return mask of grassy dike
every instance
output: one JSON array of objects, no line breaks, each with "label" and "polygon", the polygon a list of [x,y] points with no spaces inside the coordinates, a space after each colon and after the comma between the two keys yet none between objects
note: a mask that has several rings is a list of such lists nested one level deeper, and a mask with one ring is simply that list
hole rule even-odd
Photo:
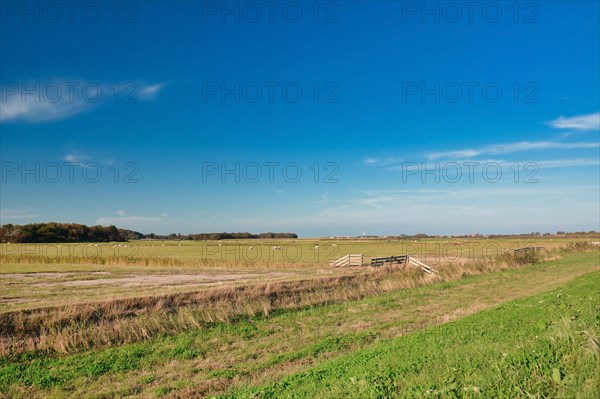
[{"label": "grassy dike", "polygon": [[[592,338],[598,336],[598,306],[599,266],[597,253],[567,253],[560,260],[410,289],[405,289],[355,301],[274,312],[268,317],[244,317],[230,323],[221,323],[172,336],[160,336],[134,343],[68,355],[44,352],[35,352],[0,358],[0,397],[35,398],[201,397],[228,393],[229,397],[352,397],[387,397],[396,393],[400,397],[463,397],[485,391],[484,397],[530,397],[561,396],[570,397],[592,393],[588,379],[595,378],[598,383],[598,367],[594,368]],[[538,369],[536,353],[548,354],[549,363]],[[558,353],[552,343],[558,339]]]},{"label": "grassy dike", "polygon": [[243,388],[219,397],[224,398],[416,398],[426,397],[447,398],[598,398],[600,394],[600,282],[598,272],[592,272],[549,292],[509,302],[490,310],[486,310],[462,319],[382,342],[370,348],[350,353],[304,372],[291,375],[273,384],[258,388]]}]

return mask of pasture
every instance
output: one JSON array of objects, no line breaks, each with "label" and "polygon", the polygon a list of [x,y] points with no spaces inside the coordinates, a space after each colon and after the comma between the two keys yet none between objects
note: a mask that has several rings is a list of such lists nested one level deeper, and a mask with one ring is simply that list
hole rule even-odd
[{"label": "pasture", "polygon": [[[539,238],[535,239],[435,239],[413,240],[359,239],[234,240],[218,242],[136,241],[127,243],[27,244],[0,244],[0,397],[173,398],[222,397],[281,397],[297,391],[300,397],[479,397],[521,396],[524,391],[536,397],[550,396],[591,397],[600,379],[600,369],[597,365],[599,328],[597,321],[600,261],[596,239]],[[363,253],[366,258],[409,254],[436,268],[437,273],[427,274],[411,266],[356,267],[334,268],[329,262],[348,253]],[[546,249],[533,264],[512,255],[513,249],[539,245]],[[535,368],[518,360],[534,349],[546,351]],[[511,376],[505,383],[488,378],[492,367]],[[377,364],[364,360],[382,356],[388,374],[380,376]],[[473,358],[473,364],[458,364],[460,359]],[[501,330],[484,329],[497,322]],[[427,361],[432,367],[413,366]],[[506,324],[523,317],[519,325]],[[552,307],[536,306],[548,302]]]},{"label": "pasture", "polygon": [[576,241],[572,239],[554,237],[534,239],[432,239],[410,240],[372,239],[309,239],[194,241],[153,241],[143,240],[124,243],[106,243],[0,244],[1,276],[0,311],[19,310],[111,299],[185,292],[225,286],[241,286],[259,282],[273,282],[357,274],[370,268],[331,268],[330,262],[348,253],[364,253],[366,265],[371,257],[409,254],[430,265],[458,265],[484,258],[493,258],[516,248],[539,245],[552,250]]},{"label": "pasture", "polygon": [[307,239],[269,239],[202,241],[161,241],[141,240],[124,243],[24,244],[0,244],[0,254],[6,262],[25,263],[86,263],[109,265],[114,264],[128,264],[138,266],[175,266],[243,268],[279,268],[300,263],[302,268],[312,265],[324,265],[348,253],[361,253],[368,257],[386,256],[404,254],[417,256],[423,261],[435,264],[471,260],[487,256],[492,257],[510,250],[526,246],[542,246],[551,250],[583,239],[560,237],[540,238],[442,238],[438,239],[432,238],[411,240],[407,239],[329,239],[325,238]]}]

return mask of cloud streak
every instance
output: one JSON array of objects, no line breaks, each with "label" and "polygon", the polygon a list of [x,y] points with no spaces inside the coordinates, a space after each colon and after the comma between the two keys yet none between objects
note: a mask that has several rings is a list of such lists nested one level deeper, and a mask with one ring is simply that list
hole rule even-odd
[{"label": "cloud streak", "polygon": [[[115,84],[98,83],[82,80],[68,81],[62,80],[44,82],[24,83],[9,82],[3,83],[0,95],[0,123],[22,122],[29,123],[43,123],[64,120],[94,109],[109,101],[124,102],[126,97],[130,102],[142,101],[151,101],[156,99],[161,90],[165,87],[166,83],[145,85],[129,82],[125,84]],[[130,85],[134,85],[135,90],[132,92]]]},{"label": "cloud streak", "polygon": [[443,158],[449,158],[453,159],[462,158],[471,158],[483,155],[497,155],[536,150],[563,149],[561,150],[595,148],[600,147],[600,143],[596,142],[570,142],[548,141],[523,141],[513,143],[489,145],[478,149],[467,149],[452,151],[428,153],[427,158],[430,160],[435,160]]},{"label": "cloud streak", "polygon": [[63,157],[62,160],[66,162],[79,163],[83,163],[88,161],[92,159],[90,156],[73,152],[71,152]]},{"label": "cloud streak", "polygon": [[166,87],[166,83],[160,83],[158,84],[149,85],[141,87],[140,86],[139,92],[139,96],[141,100],[154,100],[163,88]]},{"label": "cloud streak", "polygon": [[39,215],[32,213],[30,209],[4,209],[0,211],[0,223],[2,223],[6,220],[21,220],[34,218],[39,216]]},{"label": "cloud streak", "polygon": [[600,130],[600,112],[595,113],[568,117],[561,116],[558,118],[547,123],[551,126],[558,129],[564,129],[583,130],[581,131],[590,130]]},{"label": "cloud streak", "polygon": [[154,223],[164,221],[167,215],[168,214],[162,214],[158,216],[140,216],[128,215],[125,210],[118,210],[115,212],[116,216],[104,216],[97,219],[96,222],[101,225],[114,225],[122,227],[137,229],[141,229],[149,227]]}]

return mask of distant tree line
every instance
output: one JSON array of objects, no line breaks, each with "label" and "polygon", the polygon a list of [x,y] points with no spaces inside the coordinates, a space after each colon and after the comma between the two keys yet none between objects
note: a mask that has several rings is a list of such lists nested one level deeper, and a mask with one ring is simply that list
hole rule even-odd
[{"label": "distant tree line", "polygon": [[298,238],[298,235],[294,233],[277,233],[271,232],[255,234],[247,232],[235,232],[231,233],[223,232],[217,233],[202,233],[183,235],[179,234],[159,235],[152,233],[145,235],[145,239],[170,240],[194,240],[198,241],[211,240],[238,239],[257,239],[261,238],[265,239],[284,238]]},{"label": "distant tree line", "polygon": [[0,226],[0,242],[23,243],[92,242],[126,241],[133,239],[140,239],[145,236],[138,232],[118,228],[113,225],[105,227],[103,226],[88,226],[80,224],[48,222],[50,223],[41,223],[22,225],[7,224]]},{"label": "distant tree line", "polygon": [[445,238],[527,238],[551,237],[553,236],[560,237],[582,238],[591,237],[597,237],[600,233],[600,232],[593,231],[583,231],[573,232],[557,231],[555,234],[547,232],[537,232],[514,234],[494,234],[484,235],[479,233],[471,234],[449,235],[430,235],[421,233],[410,235],[405,234],[395,235],[373,235],[351,236],[330,236],[329,239],[377,239],[400,240],[410,240],[430,238],[434,239]]},{"label": "distant tree line", "polygon": [[183,235],[179,234],[159,235],[152,233],[146,235],[135,231],[117,228],[113,225],[109,226],[88,226],[80,224],[50,222],[22,225],[7,224],[0,226],[0,242],[22,243],[97,242],[124,241],[142,239],[173,240],[212,240],[235,239],[252,239],[265,238],[269,239],[280,238],[298,238],[296,233],[275,233],[271,232],[256,234],[246,232],[226,233],[204,233]]}]

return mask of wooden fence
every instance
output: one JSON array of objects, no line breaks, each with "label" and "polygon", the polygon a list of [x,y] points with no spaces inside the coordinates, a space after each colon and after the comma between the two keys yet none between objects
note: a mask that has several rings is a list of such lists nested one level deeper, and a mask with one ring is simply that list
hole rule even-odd
[{"label": "wooden fence", "polygon": [[423,272],[427,273],[431,273],[435,272],[435,270],[429,266],[418,260],[412,257],[409,257],[409,263],[410,263],[421,268]]},{"label": "wooden fence", "polygon": [[363,266],[364,258],[362,254],[348,254],[332,262],[331,265],[335,267],[359,266]]},{"label": "wooden fence", "polygon": [[515,255],[523,255],[532,252],[539,252],[546,249],[544,247],[536,246],[532,246],[530,247],[526,247],[515,249],[514,252]]},{"label": "wooden fence", "polygon": [[402,264],[407,262],[410,256],[406,255],[399,255],[401,256],[379,257],[375,258],[371,258],[371,266],[374,267],[379,267],[384,265],[387,264],[393,265],[394,264]]},{"label": "wooden fence", "polygon": [[[380,257],[370,258],[370,265],[373,267],[378,267],[386,265],[386,264],[393,265],[407,264],[419,267],[424,273],[434,273],[435,271],[433,268],[418,260],[408,255],[399,255],[397,256]],[[364,265],[364,256],[361,254],[348,254],[332,262],[331,265],[335,267],[360,266]]]},{"label": "wooden fence", "polygon": [[436,271],[429,266],[422,262],[408,255],[400,255],[398,256],[383,257],[375,258],[371,258],[371,266],[375,267],[379,267],[388,264],[392,265],[397,264],[409,264],[415,266],[420,267],[423,272],[428,273],[432,273]]}]

